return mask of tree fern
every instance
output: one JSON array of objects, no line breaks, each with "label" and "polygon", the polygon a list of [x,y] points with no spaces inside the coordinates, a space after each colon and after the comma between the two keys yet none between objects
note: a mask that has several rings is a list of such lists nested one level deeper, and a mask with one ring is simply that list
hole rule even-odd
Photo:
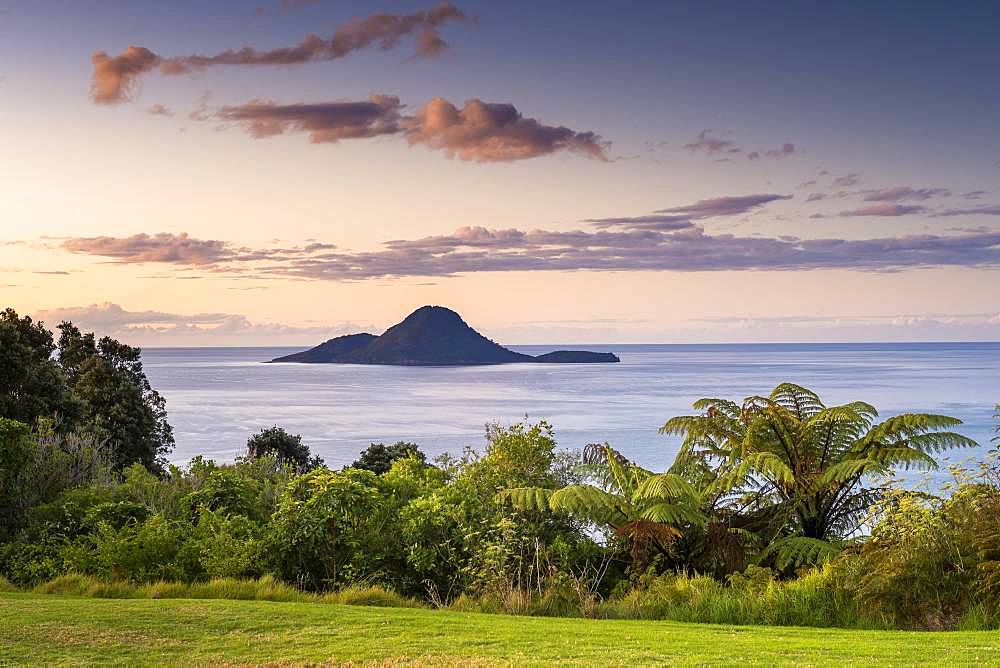
[{"label": "tree fern", "polygon": [[634,561],[641,562],[650,549],[662,552],[681,534],[684,527],[704,523],[706,518],[700,511],[701,498],[697,489],[681,476],[673,473],[655,474],[630,462],[607,444],[588,446],[584,456],[584,469],[597,484],[574,484],[555,491],[531,488],[507,489],[501,495],[516,507],[528,510],[544,510],[565,512],[604,527],[628,542]]},{"label": "tree fern", "polygon": [[660,432],[684,437],[673,471],[697,471],[699,466],[712,468],[699,476],[706,482],[702,493],[725,504],[719,508],[735,514],[751,512],[761,520],[760,530],[776,540],[766,551],[780,568],[825,558],[844,539],[856,532],[869,504],[878,497],[878,486],[872,486],[872,478],[899,469],[934,469],[938,464],[933,456],[952,449],[977,445],[974,441],[952,430],[961,421],[942,415],[907,413],[876,422],[879,413],[872,405],[859,401],[827,407],[815,392],[793,383],[782,383],[766,396],[751,395],[739,403],[718,398],[700,399],[694,405],[699,414],[670,418]]}]

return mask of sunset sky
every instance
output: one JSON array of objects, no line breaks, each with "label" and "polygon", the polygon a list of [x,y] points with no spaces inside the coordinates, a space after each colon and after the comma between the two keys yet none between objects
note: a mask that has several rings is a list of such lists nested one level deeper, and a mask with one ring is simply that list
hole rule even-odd
[{"label": "sunset sky", "polygon": [[144,345],[303,345],[362,328],[377,333],[423,303],[452,306],[475,328],[504,343],[1000,340],[1000,11],[996,3],[518,2],[358,2],[303,0],[129,2],[124,0],[0,0],[0,302],[56,325],[61,318]]}]

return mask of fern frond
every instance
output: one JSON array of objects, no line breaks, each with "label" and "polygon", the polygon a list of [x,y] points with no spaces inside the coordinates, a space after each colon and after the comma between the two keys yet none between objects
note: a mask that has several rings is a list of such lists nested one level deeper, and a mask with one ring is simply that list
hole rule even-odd
[{"label": "fern frond", "polygon": [[675,474],[667,473],[649,476],[637,488],[631,497],[636,500],[669,499],[683,498],[694,499],[698,498],[698,492],[687,480]]},{"label": "fern frond", "polygon": [[643,519],[668,525],[680,526],[689,524],[703,526],[706,520],[703,514],[694,507],[682,504],[658,503],[645,509],[639,516]]},{"label": "fern frond", "polygon": [[826,408],[816,393],[801,386],[791,383],[781,383],[772,392],[769,399],[792,413],[800,420],[804,420]]},{"label": "fern frond", "polygon": [[553,510],[562,510],[599,524],[612,525],[620,524],[626,521],[631,510],[631,506],[622,498],[590,485],[580,484],[565,487],[552,493],[549,499],[549,507]]},{"label": "fern frond", "polygon": [[782,570],[792,567],[796,568],[805,565],[818,565],[829,561],[843,550],[842,545],[833,542],[801,536],[793,536],[775,540],[762,551],[760,556],[762,560],[775,556],[775,566]]},{"label": "fern frond", "polygon": [[830,465],[816,481],[817,487],[825,487],[833,485],[838,485],[851,479],[860,474],[884,473],[890,468],[887,464],[868,458],[861,459],[850,459]]},{"label": "fern frond", "polygon": [[508,501],[515,507],[524,510],[546,511],[550,509],[550,501],[554,491],[550,489],[533,487],[528,487],[524,488],[513,488],[502,490],[497,495],[501,501]]}]

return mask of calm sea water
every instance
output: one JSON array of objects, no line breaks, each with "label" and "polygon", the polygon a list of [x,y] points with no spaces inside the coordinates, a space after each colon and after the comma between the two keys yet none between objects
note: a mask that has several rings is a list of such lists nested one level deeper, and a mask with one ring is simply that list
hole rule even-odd
[{"label": "calm sea water", "polygon": [[[427,453],[459,452],[467,446],[481,449],[486,422],[544,418],[554,425],[560,448],[579,448],[591,442],[608,442],[642,465],[660,470],[671,463],[679,442],[656,431],[671,416],[690,413],[693,400],[708,395],[736,399],[767,392],[781,381],[792,381],[818,391],[828,405],[861,399],[875,405],[884,416],[907,411],[937,412],[959,417],[966,423],[959,430],[983,444],[980,452],[963,452],[956,460],[981,454],[991,445],[994,404],[1000,400],[1000,343],[922,343],[912,344],[621,345],[584,347],[619,353],[622,364],[565,365],[519,364],[483,367],[429,368],[352,365],[265,364],[261,362],[300,348],[145,348],[144,363],[153,385],[165,396],[177,443],[171,459],[181,464],[198,454],[229,461],[239,453],[252,431],[276,424],[301,435],[312,450],[333,466],[348,464],[372,441],[413,440]],[[517,346],[515,350],[536,354],[567,346]]]}]

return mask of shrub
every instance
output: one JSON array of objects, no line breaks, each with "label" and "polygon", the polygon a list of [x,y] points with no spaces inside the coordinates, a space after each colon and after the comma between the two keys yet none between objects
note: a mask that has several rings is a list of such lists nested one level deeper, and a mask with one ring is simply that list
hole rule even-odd
[{"label": "shrub", "polygon": [[325,602],[347,605],[382,607],[406,607],[410,608],[423,606],[414,600],[406,598],[391,590],[377,585],[364,586],[360,585],[350,585],[335,592],[331,592],[323,595],[321,600]]},{"label": "shrub", "polygon": [[32,591],[38,594],[51,594],[69,596],[86,596],[89,591],[100,583],[99,579],[92,576],[82,575],[78,573],[67,573],[69,574],[59,576],[53,579],[35,586]]},{"label": "shrub", "polygon": [[118,529],[106,522],[100,523],[95,532],[81,537],[62,550],[62,555],[69,570],[96,575],[106,580],[127,580],[133,582],[149,582],[163,579],[176,580],[191,579],[183,561],[179,559],[183,539],[177,529],[159,515],[154,515],[141,524],[130,524]]},{"label": "shrub", "polygon": [[211,577],[252,577],[261,575],[264,564],[264,546],[261,528],[245,517],[237,516],[225,516],[220,513],[203,510],[188,537],[184,549],[198,564],[197,570]]},{"label": "shrub", "polygon": [[275,426],[261,430],[249,438],[247,444],[247,458],[252,460],[264,457],[274,457],[280,466],[288,466],[300,474],[324,466],[323,460],[317,456],[311,456],[309,447],[303,443],[300,435],[291,435],[281,427]]},{"label": "shrub", "polygon": [[954,629],[963,623],[994,626],[1000,623],[1000,490],[990,485],[962,482],[948,499],[943,499],[919,493],[902,491],[893,492],[878,508],[879,518],[868,541],[833,564],[845,588],[850,587],[859,606],[881,612],[894,626],[921,629]]},{"label": "shrub", "polygon": [[396,517],[396,509],[390,499],[383,495],[379,477],[368,471],[348,469],[342,472],[317,469],[292,481],[286,489],[272,522],[269,547],[278,572],[286,581],[293,581],[310,590],[327,590],[382,574],[383,561],[399,553],[398,545],[385,548],[385,542],[393,543],[397,532],[392,527]]},{"label": "shrub", "polygon": [[710,577],[671,574],[644,577],[627,593],[605,604],[601,609],[607,616],[637,619],[668,619],[676,621],[705,623],[855,627],[867,628],[878,625],[861,614],[849,595],[838,590],[829,570],[824,568],[805,572],[798,578],[787,581],[775,580],[768,570],[751,567],[744,573],[733,576],[728,586]]}]

